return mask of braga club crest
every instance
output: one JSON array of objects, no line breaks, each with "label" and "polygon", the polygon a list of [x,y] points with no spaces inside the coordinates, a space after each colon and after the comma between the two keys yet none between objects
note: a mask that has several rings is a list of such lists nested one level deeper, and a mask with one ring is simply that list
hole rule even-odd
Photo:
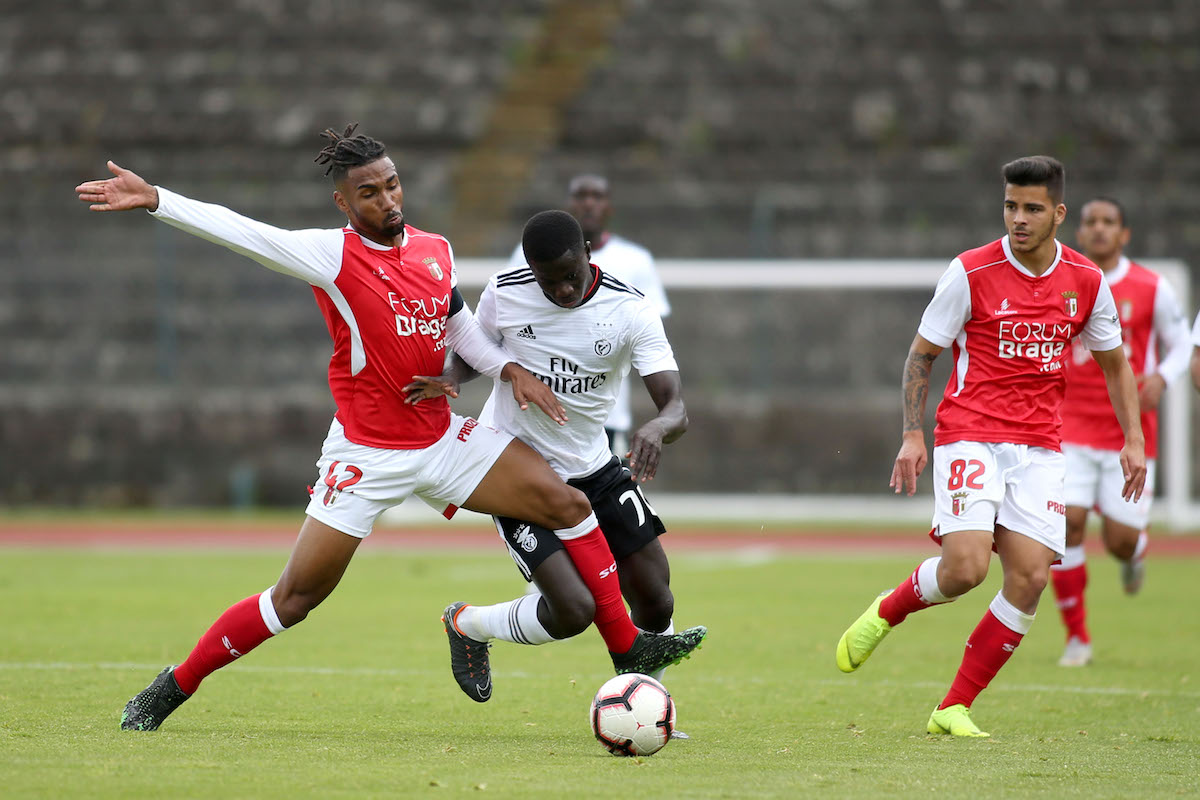
[{"label": "braga club crest", "polygon": [[1077,314],[1078,308],[1078,304],[1077,300],[1078,294],[1074,291],[1065,291],[1061,293],[1065,300],[1065,309],[1068,316],[1073,317]]},{"label": "braga club crest", "polygon": [[442,280],[444,274],[442,269],[437,262],[435,257],[428,257],[422,260],[427,266],[432,277],[438,281]]}]

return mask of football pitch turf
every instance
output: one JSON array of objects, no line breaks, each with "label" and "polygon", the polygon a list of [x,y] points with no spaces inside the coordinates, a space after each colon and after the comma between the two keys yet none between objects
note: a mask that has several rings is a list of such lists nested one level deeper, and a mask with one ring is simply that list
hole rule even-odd
[{"label": "football pitch turf", "polygon": [[534,648],[497,642],[492,651],[495,691],[489,704],[471,703],[452,681],[439,614],[449,601],[496,602],[518,595],[524,584],[497,543],[492,549],[453,553],[364,548],[333,595],[308,620],[215,675],[154,734],[118,731],[120,710],[165,664],[178,662],[222,609],[273,582],[286,558],[286,549],[0,549],[0,795],[7,797],[721,797],[1174,797],[1200,793],[1200,629],[1195,622],[1197,558],[1152,556],[1145,590],[1133,600],[1121,595],[1114,562],[1092,555],[1090,595],[1096,662],[1086,669],[1060,669],[1061,627],[1049,596],[1032,631],[995,683],[974,705],[974,718],[994,738],[964,741],[925,735],[925,722],[958,667],[964,641],[998,588],[998,564],[986,584],[955,604],[912,616],[854,676],[837,672],[833,651],[839,635],[880,590],[893,586],[933,549],[910,554],[740,550],[672,552],[677,626],[705,623],[711,632],[701,652],[666,673],[688,741],[675,741],[653,758],[621,759],[609,756],[591,736],[586,715],[592,693],[611,675],[611,664],[594,629],[571,641]]}]

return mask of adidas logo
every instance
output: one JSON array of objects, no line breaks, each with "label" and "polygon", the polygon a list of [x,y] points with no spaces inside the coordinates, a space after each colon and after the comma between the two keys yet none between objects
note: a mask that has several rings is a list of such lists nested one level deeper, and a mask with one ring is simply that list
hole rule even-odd
[{"label": "adidas logo", "polygon": [[527,325],[519,331],[516,335],[519,338],[523,338],[533,340],[537,338],[534,333],[531,325]]}]

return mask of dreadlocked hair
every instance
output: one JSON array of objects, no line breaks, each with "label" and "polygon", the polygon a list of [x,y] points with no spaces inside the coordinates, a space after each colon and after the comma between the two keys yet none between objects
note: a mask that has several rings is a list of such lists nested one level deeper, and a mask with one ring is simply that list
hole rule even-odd
[{"label": "dreadlocked hair", "polygon": [[347,126],[343,134],[339,134],[330,127],[320,134],[330,142],[322,149],[314,160],[319,165],[329,164],[324,174],[332,177],[334,181],[342,180],[351,168],[364,165],[383,157],[386,151],[382,143],[370,137],[363,135],[352,136],[359,123],[354,123]]}]

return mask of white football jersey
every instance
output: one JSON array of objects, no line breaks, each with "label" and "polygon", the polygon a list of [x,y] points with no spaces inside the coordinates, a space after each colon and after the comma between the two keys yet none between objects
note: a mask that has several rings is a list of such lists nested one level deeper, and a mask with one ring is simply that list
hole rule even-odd
[{"label": "white football jersey", "polygon": [[[639,290],[649,301],[660,317],[666,318],[670,313],[670,306],[651,253],[645,248],[629,240],[608,232],[599,247],[593,243],[590,261],[611,276]],[[622,432],[629,431],[632,425],[630,381],[622,381],[617,398],[605,427]],[[513,268],[526,265],[522,245],[518,243],[508,265]]]},{"label": "white football jersey", "polygon": [[568,423],[562,427],[532,405],[523,412],[515,402],[510,388],[497,380],[479,419],[482,423],[514,435],[538,451],[563,479],[588,476],[611,460],[604,428],[622,381],[633,367],[641,376],[679,369],[657,312],[640,292],[598,268],[595,283],[579,306],[564,309],[546,298],[528,266],[494,274],[481,296],[476,313],[480,326],[520,364],[552,388],[567,413]]}]

